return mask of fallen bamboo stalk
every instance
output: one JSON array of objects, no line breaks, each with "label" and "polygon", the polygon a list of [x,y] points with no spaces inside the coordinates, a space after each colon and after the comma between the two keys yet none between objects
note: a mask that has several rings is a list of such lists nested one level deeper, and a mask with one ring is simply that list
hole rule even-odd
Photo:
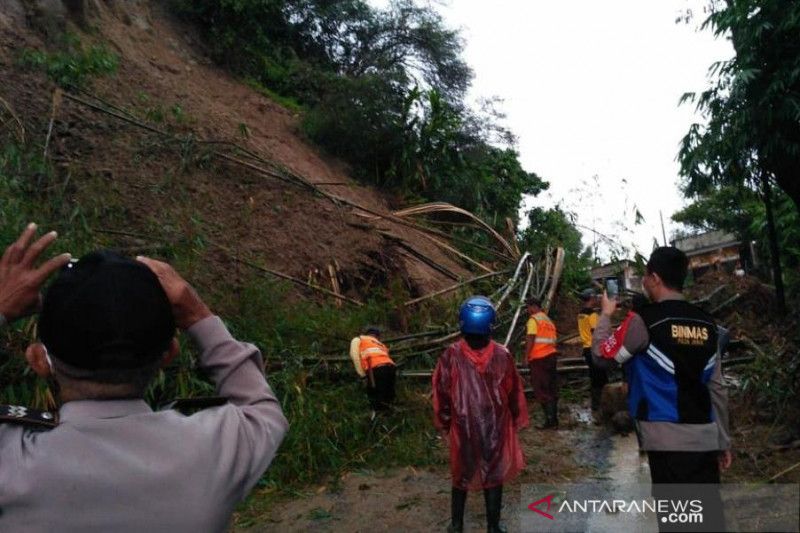
[{"label": "fallen bamboo stalk", "polygon": [[422,332],[400,336],[398,337],[388,338],[381,341],[385,344],[389,344],[419,338],[437,335],[441,335],[444,331],[440,330],[434,330],[432,331]]},{"label": "fallen bamboo stalk", "polygon": [[23,122],[22,122],[8,102],[1,97],[0,98],[0,102],[3,106],[8,112],[12,119],[17,123],[18,127],[18,134],[17,136],[20,143],[25,143],[25,131]]},{"label": "fallen bamboo stalk", "polygon": [[391,221],[408,227],[416,230],[423,234],[430,234],[440,236],[458,242],[472,246],[507,260],[513,260],[515,259],[504,253],[486,246],[481,245],[459,237],[451,235],[436,229],[427,227],[421,224],[409,221],[399,217],[377,211],[340,197],[335,197],[345,204],[365,212],[376,217]]},{"label": "fallen bamboo stalk", "polygon": [[547,286],[549,278],[550,280],[552,265],[552,249],[548,247],[545,254],[544,260],[545,264],[543,272],[544,274],[542,281],[542,284],[539,291],[536,295],[537,298],[541,299],[545,293]]},{"label": "fallen bamboo stalk", "polygon": [[492,269],[475,260],[451,246],[430,235],[421,232],[421,235],[442,248],[450,252],[460,258],[488,273],[492,273]]},{"label": "fallen bamboo stalk", "polygon": [[755,360],[755,356],[743,356],[741,357],[723,359],[721,363],[723,367],[733,366],[747,363],[751,362]]},{"label": "fallen bamboo stalk", "polygon": [[117,230],[108,229],[102,228],[94,228],[93,231],[110,234],[117,235],[146,240],[149,238],[148,236],[141,234]]},{"label": "fallen bamboo stalk", "polygon": [[[68,92],[64,92],[63,96],[68,99],[100,112],[108,114],[118,119],[160,135],[170,137],[168,133],[136,119],[131,118],[93,103],[87,101]],[[92,96],[95,99],[105,103],[102,99]]]},{"label": "fallen bamboo stalk", "polygon": [[528,292],[529,288],[534,272],[533,268],[529,264],[529,272],[525,283],[520,294],[520,302],[515,312],[504,343],[507,345],[510,341],[515,329],[521,311],[525,303],[525,299]]},{"label": "fallen bamboo stalk", "polygon": [[777,474],[773,476],[767,480],[767,483],[772,483],[784,475],[790,472],[799,467],[800,467],[800,462],[799,462],[783,470]]},{"label": "fallen bamboo stalk", "polygon": [[730,285],[727,283],[717,287],[708,294],[698,299],[692,301],[691,303],[696,305],[700,305],[704,303],[707,303],[715,296]]},{"label": "fallen bamboo stalk", "polygon": [[442,265],[439,264],[425,254],[417,250],[398,236],[380,229],[379,234],[395,243],[409,253],[414,257],[440,273],[452,279],[457,281],[460,279],[458,275],[454,273]]},{"label": "fallen bamboo stalk", "polygon": [[402,217],[415,215],[441,212],[456,213],[467,217],[479,225],[488,233],[496,239],[509,253],[512,258],[515,257],[515,251],[508,241],[504,238],[492,227],[480,218],[465,209],[457,207],[451,204],[442,202],[434,202],[401,210],[393,213],[394,216]]},{"label": "fallen bamboo stalk", "polygon": [[440,290],[408,301],[404,303],[405,306],[409,306],[447,293],[454,291],[462,287],[478,281],[494,277],[503,274],[511,272],[507,269],[505,270],[495,271],[475,277]]},{"label": "fallen bamboo stalk", "polygon": [[[338,280],[338,273],[336,269],[332,263],[328,265],[328,270],[330,277],[332,289],[333,292],[338,295],[342,295],[341,294],[340,286]],[[337,299],[335,303],[337,307],[341,307],[342,303],[341,299]]]},{"label": "fallen bamboo stalk", "polygon": [[724,308],[728,306],[736,301],[742,296],[738,293],[726,300],[710,310],[708,314],[714,314]]},{"label": "fallen bamboo stalk", "polygon": [[564,248],[558,247],[556,250],[556,257],[555,262],[550,280],[550,286],[543,304],[543,308],[547,313],[554,299],[564,267],[565,253]]},{"label": "fallen bamboo stalk", "polygon": [[[416,378],[431,378],[434,370],[399,370],[399,375],[403,377]],[[565,367],[557,368],[556,372],[560,374],[582,373],[587,373],[588,377],[588,366],[584,365],[583,366]],[[530,369],[526,367],[518,367],[517,370],[520,375],[526,375],[530,374]]]},{"label": "fallen bamboo stalk", "polygon": [[558,357],[557,362],[563,364],[585,364],[585,359],[582,357],[572,357],[570,358],[559,358]]},{"label": "fallen bamboo stalk", "polygon": [[759,356],[763,358],[767,358],[766,353],[753,341],[747,337],[741,334],[740,340],[756,353]]},{"label": "fallen bamboo stalk", "polygon": [[284,273],[262,266],[244,259],[239,258],[229,249],[212,241],[211,244],[224,251],[228,254],[228,258],[234,261],[259,271],[270,274],[274,276],[311,289],[327,295],[350,303],[360,307],[364,305],[363,303],[348,297],[309,283]]},{"label": "fallen bamboo stalk", "polygon": [[509,294],[515,285],[521,271],[523,265],[527,261],[530,256],[530,253],[526,251],[518,263],[516,268],[514,274],[509,282],[508,281],[507,287],[498,301],[495,305],[496,312],[497,310],[498,312],[502,304]]},{"label": "fallen bamboo stalk", "polygon": [[52,99],[52,105],[51,114],[43,150],[43,159],[47,159],[47,154],[55,120],[61,100],[61,94],[62,92],[60,88],[56,87],[53,92]]}]

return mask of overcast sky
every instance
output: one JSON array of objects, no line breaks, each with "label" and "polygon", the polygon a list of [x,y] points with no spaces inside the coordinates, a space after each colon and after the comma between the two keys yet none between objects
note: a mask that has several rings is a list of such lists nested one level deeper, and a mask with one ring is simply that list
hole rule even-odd
[{"label": "overcast sky", "polygon": [[[451,26],[461,28],[466,44],[465,58],[476,74],[470,97],[501,96],[509,128],[517,135],[522,165],[552,183],[550,189],[531,202],[545,207],[560,204],[567,210],[579,212],[578,222],[648,254],[655,238],[661,239],[659,210],[663,211],[667,240],[674,227],[669,216],[684,204],[678,189],[678,143],[695,119],[692,105],[677,106],[682,93],[707,88],[707,69],[713,61],[730,58],[734,52],[726,40],[715,40],[710,31],[699,32],[695,29],[704,18],[701,0],[492,0],[451,0],[436,5]],[[676,17],[688,8],[694,9],[695,19],[691,24],[675,24]],[[646,220],[643,225],[634,226],[633,206],[637,207]],[[584,243],[592,243],[592,232],[584,232]],[[386,5],[385,0],[374,0],[375,5]]]}]

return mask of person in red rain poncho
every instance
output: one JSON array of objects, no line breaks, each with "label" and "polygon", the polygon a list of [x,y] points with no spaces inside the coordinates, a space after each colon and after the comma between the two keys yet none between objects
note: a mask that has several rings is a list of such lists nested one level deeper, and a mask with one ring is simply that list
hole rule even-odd
[{"label": "person in red rain poncho", "polygon": [[517,434],[518,430],[527,426],[529,421],[523,385],[512,357],[507,349],[490,338],[495,316],[494,306],[486,297],[478,296],[468,299],[461,307],[459,316],[462,338],[448,347],[438,361],[433,377],[434,420],[436,427],[446,435],[449,442],[452,480],[451,507],[451,524],[447,531],[462,532],[467,490],[483,490],[489,532],[493,533],[505,531],[500,524],[503,484],[511,480],[524,466],[524,460]]}]

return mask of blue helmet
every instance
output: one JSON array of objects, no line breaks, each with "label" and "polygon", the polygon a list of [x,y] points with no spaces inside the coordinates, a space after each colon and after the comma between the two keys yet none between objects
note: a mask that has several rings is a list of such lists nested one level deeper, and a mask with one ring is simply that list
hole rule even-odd
[{"label": "blue helmet", "polygon": [[496,314],[493,304],[489,299],[483,296],[474,296],[467,299],[461,306],[459,312],[459,317],[460,331],[465,334],[486,335],[490,335],[495,322]]}]

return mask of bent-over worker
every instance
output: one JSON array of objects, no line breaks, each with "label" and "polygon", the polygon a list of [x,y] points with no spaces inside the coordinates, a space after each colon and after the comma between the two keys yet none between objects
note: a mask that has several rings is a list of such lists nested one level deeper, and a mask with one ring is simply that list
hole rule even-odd
[{"label": "bent-over worker", "polygon": [[379,328],[372,326],[365,328],[364,334],[351,339],[350,355],[357,373],[360,377],[366,379],[367,387],[367,394],[372,411],[371,416],[374,418],[376,412],[387,411],[392,407],[395,397],[396,366],[390,357],[388,348],[380,340],[381,332]]}]

